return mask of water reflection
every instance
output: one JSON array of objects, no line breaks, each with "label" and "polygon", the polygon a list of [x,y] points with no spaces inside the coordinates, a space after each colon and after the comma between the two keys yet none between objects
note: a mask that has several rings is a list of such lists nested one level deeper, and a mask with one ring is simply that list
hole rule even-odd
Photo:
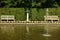
[{"label": "water reflection", "polygon": [[[0,35],[0,40],[60,40],[60,25],[53,25],[47,24],[49,25],[7,25],[9,26],[6,25],[0,25]],[[5,32],[1,30],[5,30],[1,28],[2,27],[4,26],[8,28],[9,27],[11,28],[7,31],[11,31],[12,32],[7,32],[3,33],[1,32]],[[49,34],[46,36],[51,36],[49,37],[48,38],[43,36],[43,34]],[[11,27],[13,27],[13,31],[12,28]]]}]

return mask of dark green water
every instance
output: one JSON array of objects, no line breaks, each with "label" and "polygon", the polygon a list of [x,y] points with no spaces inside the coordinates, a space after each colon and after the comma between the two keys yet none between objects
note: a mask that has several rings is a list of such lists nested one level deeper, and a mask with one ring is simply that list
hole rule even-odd
[{"label": "dark green water", "polygon": [[[2,24],[2,26],[0,23],[0,40],[56,40],[60,40],[60,25],[9,25],[4,24],[6,25]],[[52,36],[48,37],[49,38],[47,39],[46,39],[47,37],[45,37],[42,35],[46,33],[46,30],[47,26],[48,26],[48,33]],[[29,32],[26,31],[26,27],[29,27]]]}]

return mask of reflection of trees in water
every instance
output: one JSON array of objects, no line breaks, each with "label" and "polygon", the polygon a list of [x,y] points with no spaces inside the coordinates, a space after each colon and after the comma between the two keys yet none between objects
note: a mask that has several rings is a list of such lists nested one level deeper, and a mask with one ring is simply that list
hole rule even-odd
[{"label": "reflection of trees in water", "polygon": [[[30,31],[29,34],[27,33],[26,28],[25,28],[27,25],[23,26],[22,25],[19,26],[19,25],[16,26],[16,25],[14,25],[16,27],[14,28],[14,33],[11,33],[11,32],[4,32],[3,34],[0,28],[0,40],[36,40],[37,38],[38,40],[45,40],[45,38],[41,35],[45,33],[45,30],[44,27],[45,25],[35,25],[33,26],[33,25],[28,25]],[[49,32],[52,36],[48,39],[55,40],[54,38],[56,38],[56,40],[60,39],[59,36],[60,36],[60,27],[58,29],[54,29],[55,28],[55,25],[49,25],[49,28],[51,30],[51,28],[53,28],[54,29],[54,31]],[[59,26],[57,25],[56,27]],[[52,27],[50,28],[50,27]],[[54,28],[53,28],[54,27]]]}]

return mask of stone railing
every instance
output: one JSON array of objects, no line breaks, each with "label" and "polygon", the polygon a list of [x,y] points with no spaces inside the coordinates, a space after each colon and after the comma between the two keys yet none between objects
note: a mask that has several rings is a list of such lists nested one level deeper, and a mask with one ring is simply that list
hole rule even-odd
[{"label": "stone railing", "polygon": [[[0,21],[0,23],[53,23],[51,22],[41,21]],[[60,22],[52,22],[54,23],[60,23]]]}]

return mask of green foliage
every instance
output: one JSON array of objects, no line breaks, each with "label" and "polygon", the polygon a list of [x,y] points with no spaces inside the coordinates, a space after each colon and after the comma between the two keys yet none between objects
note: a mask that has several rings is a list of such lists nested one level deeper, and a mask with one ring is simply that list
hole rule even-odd
[{"label": "green foliage", "polygon": [[[0,16],[3,15],[14,15],[17,21],[25,21],[26,19],[26,12],[24,11],[27,11],[23,8],[0,8]],[[40,21],[44,20],[44,15],[46,15],[46,8],[43,9],[41,8],[36,9],[38,8],[30,8],[29,11],[30,9],[29,15],[29,19],[33,21]],[[60,19],[60,7],[58,8],[48,8],[49,10],[49,15],[55,15],[59,16]]]},{"label": "green foliage", "polygon": [[55,15],[59,16],[59,20],[60,18],[60,7],[58,8],[49,8],[49,15]]},{"label": "green foliage", "polygon": [[19,21],[23,20],[27,20],[25,18],[25,15],[24,8],[0,8],[0,16],[3,15],[14,15],[16,18],[16,20],[21,20]]},{"label": "green foliage", "polygon": [[36,20],[41,21],[44,19],[45,12],[46,13],[45,9],[41,9],[40,8],[39,13],[36,8],[32,8],[31,10],[32,16],[31,15],[31,20],[38,21]]},{"label": "green foliage", "polygon": [[0,0],[0,5],[1,3],[0,7],[21,7],[26,8],[24,7],[32,8],[30,7],[38,8],[39,7],[43,8],[50,7],[48,8],[53,7],[59,7],[60,5],[60,1],[58,0]]}]

